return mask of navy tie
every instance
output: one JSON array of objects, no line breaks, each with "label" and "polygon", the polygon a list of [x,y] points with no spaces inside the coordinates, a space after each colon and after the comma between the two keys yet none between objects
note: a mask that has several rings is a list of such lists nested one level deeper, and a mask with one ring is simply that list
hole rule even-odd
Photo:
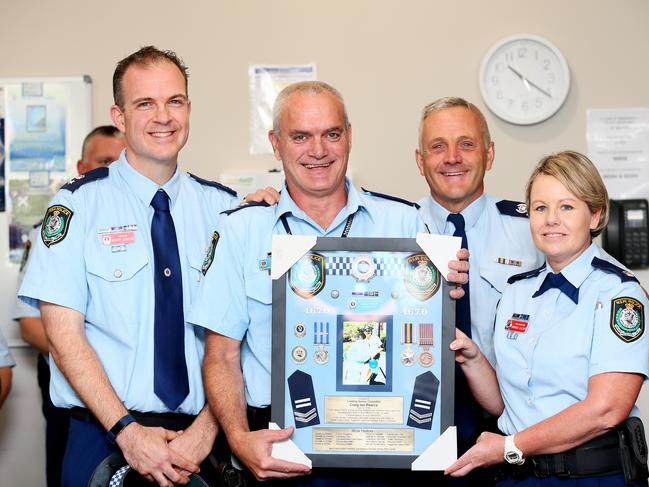
[{"label": "navy tie", "polygon": [[169,198],[164,190],[158,189],[150,204],[155,210],[151,226],[151,234],[154,258],[155,306],[154,335],[154,392],[172,412],[176,410],[189,393],[189,387],[184,349],[184,321],[181,267],[175,229],[169,206]]},{"label": "navy tie", "polygon": [[578,304],[579,289],[572,285],[561,273],[555,274],[549,271],[538,291],[533,294],[533,298],[540,296],[548,290],[553,288],[557,288],[572,300],[576,304]]},{"label": "navy tie", "polygon": [[[455,399],[455,422],[458,428],[458,450],[460,455],[467,451],[473,444],[483,418],[482,411],[473,397],[464,374],[460,366],[456,362]],[[463,286],[465,293],[461,299],[457,300],[456,307],[456,327],[465,333],[468,337],[472,337],[471,328],[471,317],[469,284]],[[450,213],[446,219],[455,225],[455,231],[453,236],[461,237],[461,247],[468,249],[468,242],[466,234],[464,217],[458,213]]]},{"label": "navy tie", "polygon": [[[463,287],[465,294],[461,299],[457,300],[456,309],[456,327],[465,333],[468,337],[472,337],[471,328],[470,292],[468,284]],[[462,238],[461,245],[462,248],[468,249],[468,243],[465,228],[465,221],[463,216],[459,213],[450,213],[446,219],[455,225],[455,229],[453,236]]]}]

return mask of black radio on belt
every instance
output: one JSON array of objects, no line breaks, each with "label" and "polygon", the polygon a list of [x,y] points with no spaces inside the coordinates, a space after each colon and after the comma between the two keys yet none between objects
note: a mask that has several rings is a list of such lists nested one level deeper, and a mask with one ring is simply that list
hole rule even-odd
[{"label": "black radio on belt", "polygon": [[628,268],[641,268],[649,266],[649,225],[647,200],[641,199],[632,199],[628,200],[610,200],[610,210],[609,221],[602,235],[604,249]]}]

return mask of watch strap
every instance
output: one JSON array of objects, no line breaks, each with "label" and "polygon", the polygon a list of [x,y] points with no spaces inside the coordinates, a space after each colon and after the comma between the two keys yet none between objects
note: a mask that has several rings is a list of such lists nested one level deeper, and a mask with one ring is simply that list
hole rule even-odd
[{"label": "watch strap", "polygon": [[129,414],[127,414],[120,419],[119,419],[107,433],[106,438],[111,444],[115,444],[116,439],[120,432],[127,426],[132,423],[136,421],[134,417]]}]

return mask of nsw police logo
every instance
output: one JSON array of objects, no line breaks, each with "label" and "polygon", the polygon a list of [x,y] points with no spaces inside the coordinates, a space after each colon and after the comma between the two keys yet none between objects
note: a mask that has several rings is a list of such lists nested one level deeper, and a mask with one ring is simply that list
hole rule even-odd
[{"label": "nsw police logo", "polygon": [[203,275],[205,275],[209,269],[213,261],[216,247],[220,237],[218,232],[214,231],[210,245],[206,252],[206,256],[203,262],[201,270]]},{"label": "nsw police logo", "polygon": [[73,212],[63,205],[53,205],[47,209],[47,211],[41,227],[41,237],[44,244],[48,247],[60,242],[66,237]]},{"label": "nsw police logo", "polygon": [[440,284],[440,276],[438,271],[424,252],[410,256],[406,260],[406,267],[404,275],[404,281],[407,291],[413,296],[421,301],[425,301],[434,295],[438,289]]},{"label": "nsw police logo", "polygon": [[643,304],[631,297],[622,297],[612,301],[611,312],[611,328],[616,335],[625,342],[632,342],[640,338],[644,331],[644,309]]},{"label": "nsw police logo", "polygon": [[296,294],[306,299],[313,297],[323,289],[325,282],[325,260],[322,255],[315,253],[308,253],[297,262],[289,271],[289,282],[292,289]]}]

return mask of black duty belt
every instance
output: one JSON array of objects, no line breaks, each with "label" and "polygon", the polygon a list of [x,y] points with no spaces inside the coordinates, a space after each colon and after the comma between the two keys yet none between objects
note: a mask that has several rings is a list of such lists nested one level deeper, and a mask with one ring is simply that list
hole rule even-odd
[{"label": "black duty belt", "polygon": [[500,469],[502,476],[517,479],[523,479],[533,476],[539,478],[554,476],[561,478],[582,478],[617,474],[623,471],[618,434],[615,429],[605,434],[589,441],[579,446],[562,453],[528,457],[523,465],[502,465]]},{"label": "black duty belt", "polygon": [[[145,413],[137,411],[128,411],[135,418],[136,422],[144,426],[153,427],[162,427],[166,429],[177,431],[186,429],[192,424],[196,417],[195,415],[184,414],[180,413]],[[101,425],[94,415],[88,409],[79,407],[74,407],[70,409],[71,417],[80,421],[91,422]]]},{"label": "black duty belt", "polygon": [[247,405],[247,416],[250,430],[254,431],[262,429],[267,429],[271,418],[271,412],[270,407],[259,408]]}]

